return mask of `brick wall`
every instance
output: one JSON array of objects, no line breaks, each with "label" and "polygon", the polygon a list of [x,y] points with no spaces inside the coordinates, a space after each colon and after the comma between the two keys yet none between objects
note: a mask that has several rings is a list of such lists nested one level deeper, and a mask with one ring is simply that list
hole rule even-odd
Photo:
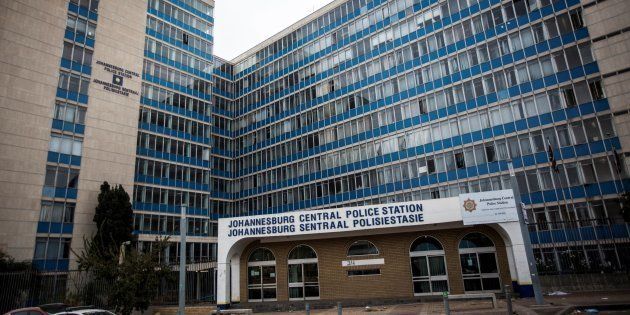
[{"label": "brick wall", "polygon": [[[511,284],[508,262],[504,243],[497,232],[485,225],[468,228],[365,236],[291,242],[263,243],[255,242],[246,247],[241,258],[241,302],[247,302],[247,259],[252,251],[260,247],[265,247],[272,251],[276,259],[277,301],[288,301],[288,275],[287,258],[291,250],[298,245],[304,244],[313,248],[318,256],[320,300],[412,298],[413,294],[409,249],[414,240],[421,236],[432,236],[444,246],[450,292],[454,294],[464,293],[458,249],[459,240],[470,232],[483,232],[495,243],[502,284]],[[380,266],[381,275],[348,277],[347,272],[350,268],[361,269],[374,269],[374,266],[341,267],[342,261],[353,259],[373,259],[382,257],[386,263]],[[379,255],[348,258],[346,254],[348,246],[358,240],[368,240],[377,246],[380,251]]]}]

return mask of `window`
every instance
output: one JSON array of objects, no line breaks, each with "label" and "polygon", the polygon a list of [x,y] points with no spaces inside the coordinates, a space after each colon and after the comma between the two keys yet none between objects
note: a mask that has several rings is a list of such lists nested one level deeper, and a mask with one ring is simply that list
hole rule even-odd
[{"label": "window", "polygon": [[348,257],[355,256],[378,255],[379,255],[379,251],[377,247],[372,243],[368,241],[362,240],[361,241],[357,241],[351,244],[349,248],[348,247],[347,255]]},{"label": "window", "polygon": [[412,278],[414,295],[419,295],[440,294],[448,290],[448,283],[445,260],[445,253],[441,244],[435,239],[431,237],[423,236],[414,241],[410,249],[410,256],[412,271]]},{"label": "window", "polygon": [[69,259],[70,247],[71,238],[58,238],[36,237],[36,243],[34,257],[35,260],[50,260]]},{"label": "window", "polygon": [[65,223],[73,223],[73,218],[74,214],[75,204],[71,203],[66,203],[52,202],[44,201],[41,206],[40,217],[39,221],[42,222]]},{"label": "window", "polygon": [[501,289],[498,266],[496,258],[496,249],[493,242],[485,235],[480,233],[470,233],[461,240],[459,246],[461,268],[464,281],[464,287],[466,292],[483,291],[496,291]]},{"label": "window", "polygon": [[77,156],[81,156],[82,150],[82,140],[78,139],[74,139],[71,137],[60,135],[53,135],[49,147],[49,151],[64,154]]},{"label": "window", "polygon": [[79,106],[68,104],[61,102],[57,102],[55,105],[54,119],[60,120],[71,123],[84,124],[86,111],[85,108]]},{"label": "window", "polygon": [[276,266],[275,257],[271,251],[265,248],[258,248],[251,253],[248,260],[248,301],[253,302],[272,301],[276,301],[276,291],[277,287],[276,278]]},{"label": "window", "polygon": [[381,273],[379,268],[375,268],[377,269],[368,269],[348,270],[347,272],[348,276],[363,276],[376,275],[380,275]]},{"label": "window", "polygon": [[318,263],[316,252],[311,247],[304,245],[299,245],[290,252],[288,261],[289,295],[290,300],[302,300],[319,299]]},{"label": "window", "polygon": [[606,97],[603,90],[602,85],[600,80],[594,80],[589,83],[589,87],[593,100],[600,100]]}]

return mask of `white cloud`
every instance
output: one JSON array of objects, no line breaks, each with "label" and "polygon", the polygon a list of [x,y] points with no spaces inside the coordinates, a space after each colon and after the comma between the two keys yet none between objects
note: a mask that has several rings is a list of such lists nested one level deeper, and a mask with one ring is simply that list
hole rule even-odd
[{"label": "white cloud", "polygon": [[215,21],[214,34],[214,54],[225,59],[230,60],[253,47],[332,1],[333,0],[216,0],[214,14]]}]

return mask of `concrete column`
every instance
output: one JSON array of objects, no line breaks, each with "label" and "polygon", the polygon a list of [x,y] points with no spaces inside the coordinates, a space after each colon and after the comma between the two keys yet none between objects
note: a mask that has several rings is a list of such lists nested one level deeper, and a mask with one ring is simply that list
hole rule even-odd
[{"label": "concrete column", "polygon": [[[496,230],[503,236],[506,243],[506,248],[508,251],[508,261],[510,265],[510,271],[513,282],[515,281],[515,291],[521,295],[526,297],[533,296],[532,276],[529,272],[529,267],[523,238],[521,232],[519,222],[511,222],[507,223],[500,223],[497,225],[501,228]],[[511,244],[511,246],[507,248],[507,244]]]},{"label": "concrete column", "polygon": [[240,260],[241,256],[239,252],[238,254],[233,255],[230,261],[230,278],[231,284],[230,289],[231,287],[231,302],[236,303],[240,302],[240,272],[241,274],[240,265]]},{"label": "concrete column", "polygon": [[223,262],[219,261],[217,265],[217,305],[220,306],[230,305],[230,297],[228,293],[230,290],[229,274],[230,272],[230,262]]}]

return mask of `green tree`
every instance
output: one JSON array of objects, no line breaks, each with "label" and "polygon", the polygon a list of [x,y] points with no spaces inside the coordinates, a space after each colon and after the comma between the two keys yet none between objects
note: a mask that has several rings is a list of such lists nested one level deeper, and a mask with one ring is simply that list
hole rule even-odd
[{"label": "green tree", "polygon": [[133,211],[129,196],[122,186],[118,185],[112,188],[106,181],[100,186],[100,193],[98,197],[98,203],[93,220],[96,223],[98,230],[96,234],[95,241],[102,251],[103,254],[107,254],[113,250],[115,251],[121,244],[132,240],[133,222]]},{"label": "green tree", "polygon": [[80,269],[89,272],[94,277],[93,281],[106,283],[106,292],[102,293],[110,305],[123,315],[128,315],[135,309],[141,311],[146,310],[158,293],[159,284],[164,280],[171,281],[172,270],[160,260],[160,254],[168,245],[168,239],[157,239],[149,251],[140,252],[132,246],[133,214],[129,196],[121,185],[111,188],[108,183],[104,182],[101,187],[101,191],[98,197],[98,203],[93,220],[97,226],[97,231],[92,239],[84,238],[84,250],[77,255]]},{"label": "green tree", "polygon": [[[131,314],[134,309],[142,312],[146,310],[157,296],[159,286],[163,281],[168,282],[174,281],[174,274],[169,266],[163,263],[160,258],[160,254],[168,245],[168,239],[156,239],[151,249],[147,251],[140,251],[135,248],[126,249],[121,262],[117,259],[105,259],[100,255],[96,255],[94,251],[87,250],[80,254],[81,266],[84,270],[91,272],[95,277],[95,281],[105,281],[107,290],[106,295],[107,303],[119,313],[125,315]],[[95,246],[93,241],[86,240],[86,249]],[[110,255],[117,256],[121,253],[112,251]]]},{"label": "green tree", "polygon": [[32,269],[32,265],[27,262],[16,262],[14,258],[4,252],[4,251],[0,250],[0,273],[9,272],[28,271]]}]

